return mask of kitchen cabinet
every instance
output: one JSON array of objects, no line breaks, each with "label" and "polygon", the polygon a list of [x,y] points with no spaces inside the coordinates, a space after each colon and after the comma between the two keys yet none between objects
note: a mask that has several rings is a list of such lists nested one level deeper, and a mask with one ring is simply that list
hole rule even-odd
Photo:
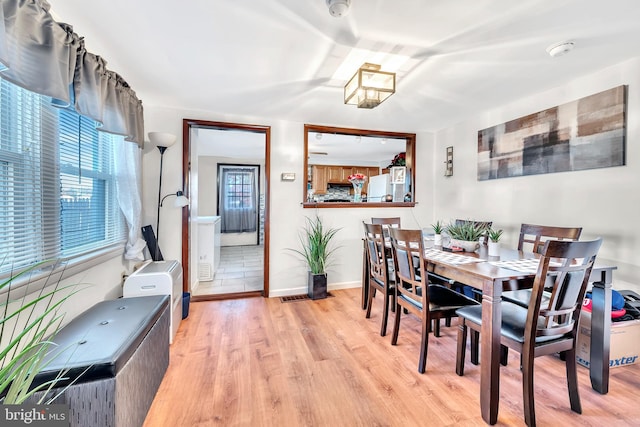
[{"label": "kitchen cabinet", "polygon": [[327,173],[326,180],[327,183],[338,184],[344,183],[345,181],[343,177],[343,166],[327,166],[326,169]]},{"label": "kitchen cabinet", "polygon": [[322,195],[326,194],[327,190],[327,166],[317,165],[312,165],[312,189],[314,193],[318,195]]},{"label": "kitchen cabinet", "polygon": [[[351,174],[361,173],[369,177],[380,174],[380,168],[368,166],[355,166],[333,165],[312,165],[311,170],[312,174],[311,179],[313,194],[322,195],[326,194],[328,184],[335,184],[350,185],[348,178]],[[367,185],[366,181],[362,191],[366,193]]]}]

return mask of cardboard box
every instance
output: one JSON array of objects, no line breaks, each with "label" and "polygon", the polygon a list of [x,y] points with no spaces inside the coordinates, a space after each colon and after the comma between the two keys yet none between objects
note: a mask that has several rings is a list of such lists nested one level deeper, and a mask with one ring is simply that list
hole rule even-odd
[{"label": "cardboard box", "polygon": [[[611,328],[610,345],[610,360],[609,364],[611,368],[640,363],[640,319],[636,319],[622,322],[612,322]],[[591,313],[587,311],[583,310],[581,315],[578,334],[576,357],[579,364],[588,367],[590,363],[591,321]]]}]

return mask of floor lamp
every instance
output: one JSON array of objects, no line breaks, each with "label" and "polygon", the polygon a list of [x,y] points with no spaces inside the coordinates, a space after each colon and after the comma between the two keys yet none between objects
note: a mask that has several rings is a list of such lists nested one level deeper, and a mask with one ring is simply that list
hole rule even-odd
[{"label": "floor lamp", "polygon": [[176,140],[176,136],[170,133],[158,132],[149,132],[148,134],[150,142],[159,149],[161,158],[160,159],[159,184],[158,193],[157,215],[156,234],[156,241],[155,254],[151,255],[154,261],[158,261],[160,257],[159,254],[159,238],[160,214],[162,199],[161,200],[162,183],[163,161],[163,157],[164,153],[170,146],[174,144]]}]

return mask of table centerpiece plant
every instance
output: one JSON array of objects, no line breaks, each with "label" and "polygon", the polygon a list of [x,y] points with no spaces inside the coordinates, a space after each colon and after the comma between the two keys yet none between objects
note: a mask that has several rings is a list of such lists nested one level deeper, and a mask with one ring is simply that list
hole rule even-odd
[{"label": "table centerpiece plant", "polygon": [[450,246],[462,248],[465,252],[473,252],[478,249],[480,244],[479,241],[481,237],[485,236],[487,229],[479,224],[478,224],[473,221],[468,220],[458,223],[453,222],[447,225],[445,229],[450,238]]},{"label": "table centerpiece plant", "polygon": [[487,233],[489,238],[488,247],[488,256],[500,256],[500,240],[504,230],[500,229],[489,228]]},{"label": "table centerpiece plant", "polygon": [[319,299],[327,297],[327,268],[336,248],[331,248],[330,245],[335,236],[340,229],[338,228],[325,227],[320,217],[316,216],[313,218],[306,217],[306,223],[305,227],[299,236],[302,249],[288,249],[301,256],[306,263],[308,268],[308,294],[311,299]]},{"label": "table centerpiece plant", "polygon": [[434,245],[437,246],[442,246],[442,232],[444,231],[445,227],[441,220],[437,220],[435,223],[431,224],[431,226],[434,232]]}]

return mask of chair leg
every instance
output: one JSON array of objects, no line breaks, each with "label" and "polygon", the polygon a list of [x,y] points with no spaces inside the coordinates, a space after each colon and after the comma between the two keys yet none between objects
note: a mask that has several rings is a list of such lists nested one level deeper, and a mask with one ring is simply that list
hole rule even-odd
[{"label": "chair leg", "polygon": [[472,329],[470,332],[471,332],[471,363],[475,365],[479,365],[479,332]]},{"label": "chair leg", "polygon": [[389,310],[390,297],[388,294],[384,295],[384,305],[382,321],[381,329],[380,334],[381,336],[385,336],[386,334],[388,320]]},{"label": "chair leg", "polygon": [[445,326],[447,327],[451,327],[451,316],[447,316],[445,319]]},{"label": "chair leg", "polygon": [[464,376],[464,367],[466,348],[467,327],[463,318],[459,318],[458,325],[457,351],[456,354],[456,374],[460,376]]},{"label": "chair leg", "polygon": [[523,389],[523,401],[525,420],[527,426],[531,427],[536,425],[535,416],[534,389],[534,356],[532,350],[524,348],[522,355],[522,367]]},{"label": "chair leg", "polygon": [[396,345],[397,343],[398,335],[399,333],[400,319],[402,312],[400,304],[396,303],[395,317],[391,343],[392,345]]},{"label": "chair leg", "polygon": [[567,381],[570,403],[572,411],[581,414],[582,412],[577,379],[577,367],[575,349],[574,348],[563,353],[565,357],[566,367]]},{"label": "chair leg", "polygon": [[434,336],[436,337],[440,337],[440,319],[433,319],[433,328]]},{"label": "chair leg", "polygon": [[508,352],[509,350],[507,346],[501,345],[500,360],[500,364],[503,366],[507,366],[508,362]]},{"label": "chair leg", "polygon": [[370,318],[371,311],[373,299],[375,295],[375,290],[377,289],[371,286],[369,288],[368,296],[366,313],[365,318]]},{"label": "chair leg", "polygon": [[395,312],[396,308],[396,298],[395,291],[391,294],[390,299],[391,297],[391,311],[394,312]]},{"label": "chair leg", "polygon": [[431,322],[430,317],[426,311],[423,312],[422,323],[421,345],[419,363],[418,368],[418,372],[422,374],[426,369],[426,362],[428,350],[429,332],[429,326]]}]

